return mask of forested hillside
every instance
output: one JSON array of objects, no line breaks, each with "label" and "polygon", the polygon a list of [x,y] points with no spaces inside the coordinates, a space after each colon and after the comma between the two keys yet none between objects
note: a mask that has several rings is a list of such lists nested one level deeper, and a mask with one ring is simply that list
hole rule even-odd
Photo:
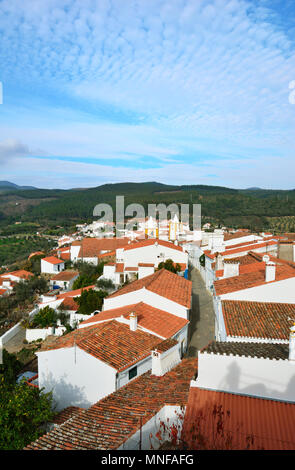
[{"label": "forested hillside", "polygon": [[[240,226],[254,230],[272,228],[272,217],[275,222],[273,226],[281,230],[294,230],[295,202],[295,191],[265,190],[256,188],[245,190],[239,190],[216,186],[193,185],[187,186],[166,185],[154,182],[145,183],[130,183],[108,184],[93,188],[65,190],[31,189],[15,190],[11,188],[0,193],[0,230],[18,221],[35,223],[49,227],[69,227],[81,222],[93,220],[93,209],[97,203],[109,203],[115,211],[116,196],[125,196],[125,207],[131,203],[138,203],[143,205],[147,213],[147,204],[154,203],[201,204],[202,212],[202,222],[210,221],[214,223],[233,227]],[[282,224],[279,222],[282,216]]]}]

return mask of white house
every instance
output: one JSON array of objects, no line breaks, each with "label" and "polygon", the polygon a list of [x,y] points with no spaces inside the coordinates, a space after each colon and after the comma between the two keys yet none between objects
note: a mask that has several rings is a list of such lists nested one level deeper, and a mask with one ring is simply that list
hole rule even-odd
[{"label": "white house", "polygon": [[48,274],[55,274],[60,272],[64,270],[65,268],[65,262],[53,256],[52,256],[41,259],[41,273]]},{"label": "white house", "polygon": [[87,410],[71,406],[61,411],[55,420],[56,424],[52,430],[28,445],[25,450],[108,450],[150,450],[152,444],[154,450],[159,449],[161,442],[157,431],[162,430],[161,434],[164,439],[166,434],[163,430],[161,423],[167,423],[169,427],[173,425],[179,426],[179,416],[187,403],[190,380],[194,377],[197,367],[197,358],[186,358],[170,370],[165,370],[174,363],[175,359],[173,349],[162,348],[156,352],[157,356],[152,354],[152,361],[155,360],[155,368],[137,378],[93,405]]},{"label": "white house", "polygon": [[64,290],[71,290],[74,282],[79,276],[79,272],[75,271],[69,271],[65,270],[52,277],[50,280],[50,286],[53,288],[51,289],[60,288]]},{"label": "white house", "polygon": [[128,305],[136,304],[140,302],[173,314],[182,318],[189,319],[189,314],[191,306],[192,286],[191,281],[187,280],[182,277],[167,270],[162,269],[150,275],[132,282],[128,284],[104,299],[103,309],[108,310]]},{"label": "white house", "polygon": [[2,295],[6,293],[10,293],[13,289],[13,287],[16,283],[27,280],[34,276],[31,272],[23,270],[16,270],[18,271],[8,272],[4,273],[0,275],[0,288],[2,291]]},{"label": "white house", "polygon": [[127,322],[131,314],[135,317],[137,328],[148,333],[153,334],[164,340],[170,338],[175,339],[178,343],[181,358],[187,349],[188,333],[188,327],[189,321],[185,319],[146,304],[143,302],[139,302],[138,304],[130,305],[100,312],[92,316],[79,324],[78,328],[84,328],[96,324],[102,323],[116,319],[123,322]]},{"label": "white house", "polygon": [[102,278],[109,279],[116,285],[122,284],[127,280],[131,281],[137,278],[139,279],[153,273],[160,263],[170,259],[175,263],[179,263],[181,271],[186,270],[188,263],[188,253],[179,246],[167,241],[156,239],[147,239],[138,241],[116,250],[116,262],[107,263],[104,267]]},{"label": "white house", "polygon": [[[116,320],[76,330],[62,337],[57,338],[52,344],[45,349],[38,350],[38,383],[40,388],[44,388],[46,393],[52,390],[54,400],[59,411],[68,406],[78,406],[86,408],[152,368],[152,360],[151,351],[157,349],[167,350],[164,346],[166,342],[156,336],[137,329],[131,317],[127,325]],[[173,350],[173,361],[180,361],[177,341],[168,339],[168,348]]]},{"label": "white house", "polygon": [[98,264],[102,255],[106,255],[114,251],[118,248],[126,246],[131,241],[126,238],[90,238],[86,237],[79,241],[76,241],[71,244],[70,254],[70,258],[72,262],[76,262],[81,261],[96,265]]},{"label": "white house", "polygon": [[258,263],[255,263],[253,270],[239,275],[221,279],[214,282],[214,295],[213,302],[215,313],[215,330],[217,339],[224,338],[225,332],[225,328],[222,311],[222,301],[227,300],[276,303],[295,304],[295,267],[278,259],[276,263],[272,261]]},{"label": "white house", "polygon": [[162,262],[164,262],[169,259],[172,259],[174,263],[179,263],[183,271],[187,268],[188,258],[188,254],[183,249],[183,248],[171,242],[158,239],[146,239],[131,244],[116,250],[116,256],[117,262],[122,262],[127,267],[137,267],[139,263],[145,263],[154,264],[156,268]]}]

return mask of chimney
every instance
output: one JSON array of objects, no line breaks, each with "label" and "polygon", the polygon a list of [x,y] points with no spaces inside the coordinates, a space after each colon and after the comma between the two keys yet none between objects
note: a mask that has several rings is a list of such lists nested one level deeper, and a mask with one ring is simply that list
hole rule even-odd
[{"label": "chimney", "polygon": [[274,281],[276,276],[275,277],[276,271],[276,266],[274,262],[268,261],[265,266],[265,281],[268,282]]},{"label": "chimney", "polygon": [[229,259],[230,260],[224,260],[224,273],[223,277],[226,278],[227,278],[240,275],[239,274],[239,267],[240,263],[238,262],[233,262]]},{"label": "chimney", "polygon": [[222,270],[224,268],[222,255],[219,253],[217,253],[216,260],[215,270]]},{"label": "chimney", "polygon": [[290,327],[289,345],[289,360],[295,361],[295,322],[291,328]]},{"label": "chimney", "polygon": [[152,363],[152,369],[151,374],[157,376],[163,376],[168,372],[174,367],[181,362],[179,347],[178,342],[177,344],[165,351],[162,351],[157,348],[151,351]]},{"label": "chimney", "polygon": [[129,317],[130,323],[130,330],[132,331],[136,331],[137,329],[137,315],[133,312],[132,311]]}]

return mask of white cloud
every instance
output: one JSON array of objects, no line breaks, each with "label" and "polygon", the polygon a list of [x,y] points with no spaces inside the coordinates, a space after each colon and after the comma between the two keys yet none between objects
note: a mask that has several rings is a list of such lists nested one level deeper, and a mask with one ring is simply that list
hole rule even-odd
[{"label": "white cloud", "polygon": [[[45,104],[30,103],[25,114],[30,119],[20,119],[18,124],[2,126],[2,136],[26,142],[29,148],[45,148],[48,155],[59,156],[115,158],[122,160],[122,168],[112,170],[122,177],[139,177],[141,170],[124,169],[123,162],[148,155],[168,164],[156,174],[167,179],[177,177],[177,169],[190,180],[194,177],[193,169],[199,172],[200,153],[207,157],[207,163],[221,168],[216,174],[233,185],[239,176],[225,163],[235,158],[241,175],[241,183],[245,174],[250,178],[256,178],[254,172],[248,170],[249,161],[258,170],[273,164],[278,171],[276,177],[286,185],[285,175],[292,164],[294,144],[295,112],[288,99],[290,91],[287,84],[294,79],[295,48],[294,43],[277,19],[270,2],[264,1],[259,5],[247,0],[129,0],[114,2],[107,0],[64,0],[30,1],[30,8],[23,2],[4,0],[0,4],[0,28],[3,33],[0,48],[4,84],[10,80],[31,87],[31,80],[36,86],[36,99],[48,90],[53,94],[51,108]],[[54,91],[59,95],[64,92],[64,103],[54,99]],[[183,158],[183,166],[171,166],[177,158]],[[152,177],[151,170],[142,170],[145,177]],[[109,174],[108,167],[97,167],[97,171],[104,171]],[[271,158],[281,156],[280,166]],[[93,169],[86,165],[85,170],[91,176]],[[3,105],[0,113],[10,112]],[[1,159],[7,162],[7,151]],[[63,171],[70,171],[65,163]],[[200,178],[206,178],[205,169]]]}]

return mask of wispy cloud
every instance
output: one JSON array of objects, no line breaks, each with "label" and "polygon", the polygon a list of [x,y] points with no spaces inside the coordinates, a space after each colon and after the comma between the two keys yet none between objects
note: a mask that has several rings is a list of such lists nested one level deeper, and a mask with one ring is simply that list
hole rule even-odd
[{"label": "wispy cloud", "polygon": [[[114,2],[110,0],[64,0],[30,1],[30,9],[24,2],[1,0],[0,5],[0,30],[2,39],[0,47],[1,72],[0,79],[4,84],[4,104],[0,108],[0,140],[9,139],[23,142],[30,157],[32,148],[43,148],[46,155],[60,161],[64,184],[72,186],[69,180],[74,177],[69,168],[69,160],[77,159],[77,165],[85,163],[85,171],[91,182],[95,164],[102,180],[118,174],[122,180],[153,176],[177,183],[181,177],[197,183],[203,178],[214,183],[235,185],[238,179],[242,185],[253,186],[255,174],[248,168],[249,162],[257,171],[273,163],[278,173],[267,173],[270,186],[275,178],[280,186],[294,185],[286,176],[294,158],[295,107],[288,102],[288,83],[295,78],[295,60],[294,25],[295,8],[293,2],[241,0],[130,0]],[[235,161],[236,172],[227,162]],[[281,15],[282,5],[288,14]],[[101,165],[103,159],[110,164]]]}]

